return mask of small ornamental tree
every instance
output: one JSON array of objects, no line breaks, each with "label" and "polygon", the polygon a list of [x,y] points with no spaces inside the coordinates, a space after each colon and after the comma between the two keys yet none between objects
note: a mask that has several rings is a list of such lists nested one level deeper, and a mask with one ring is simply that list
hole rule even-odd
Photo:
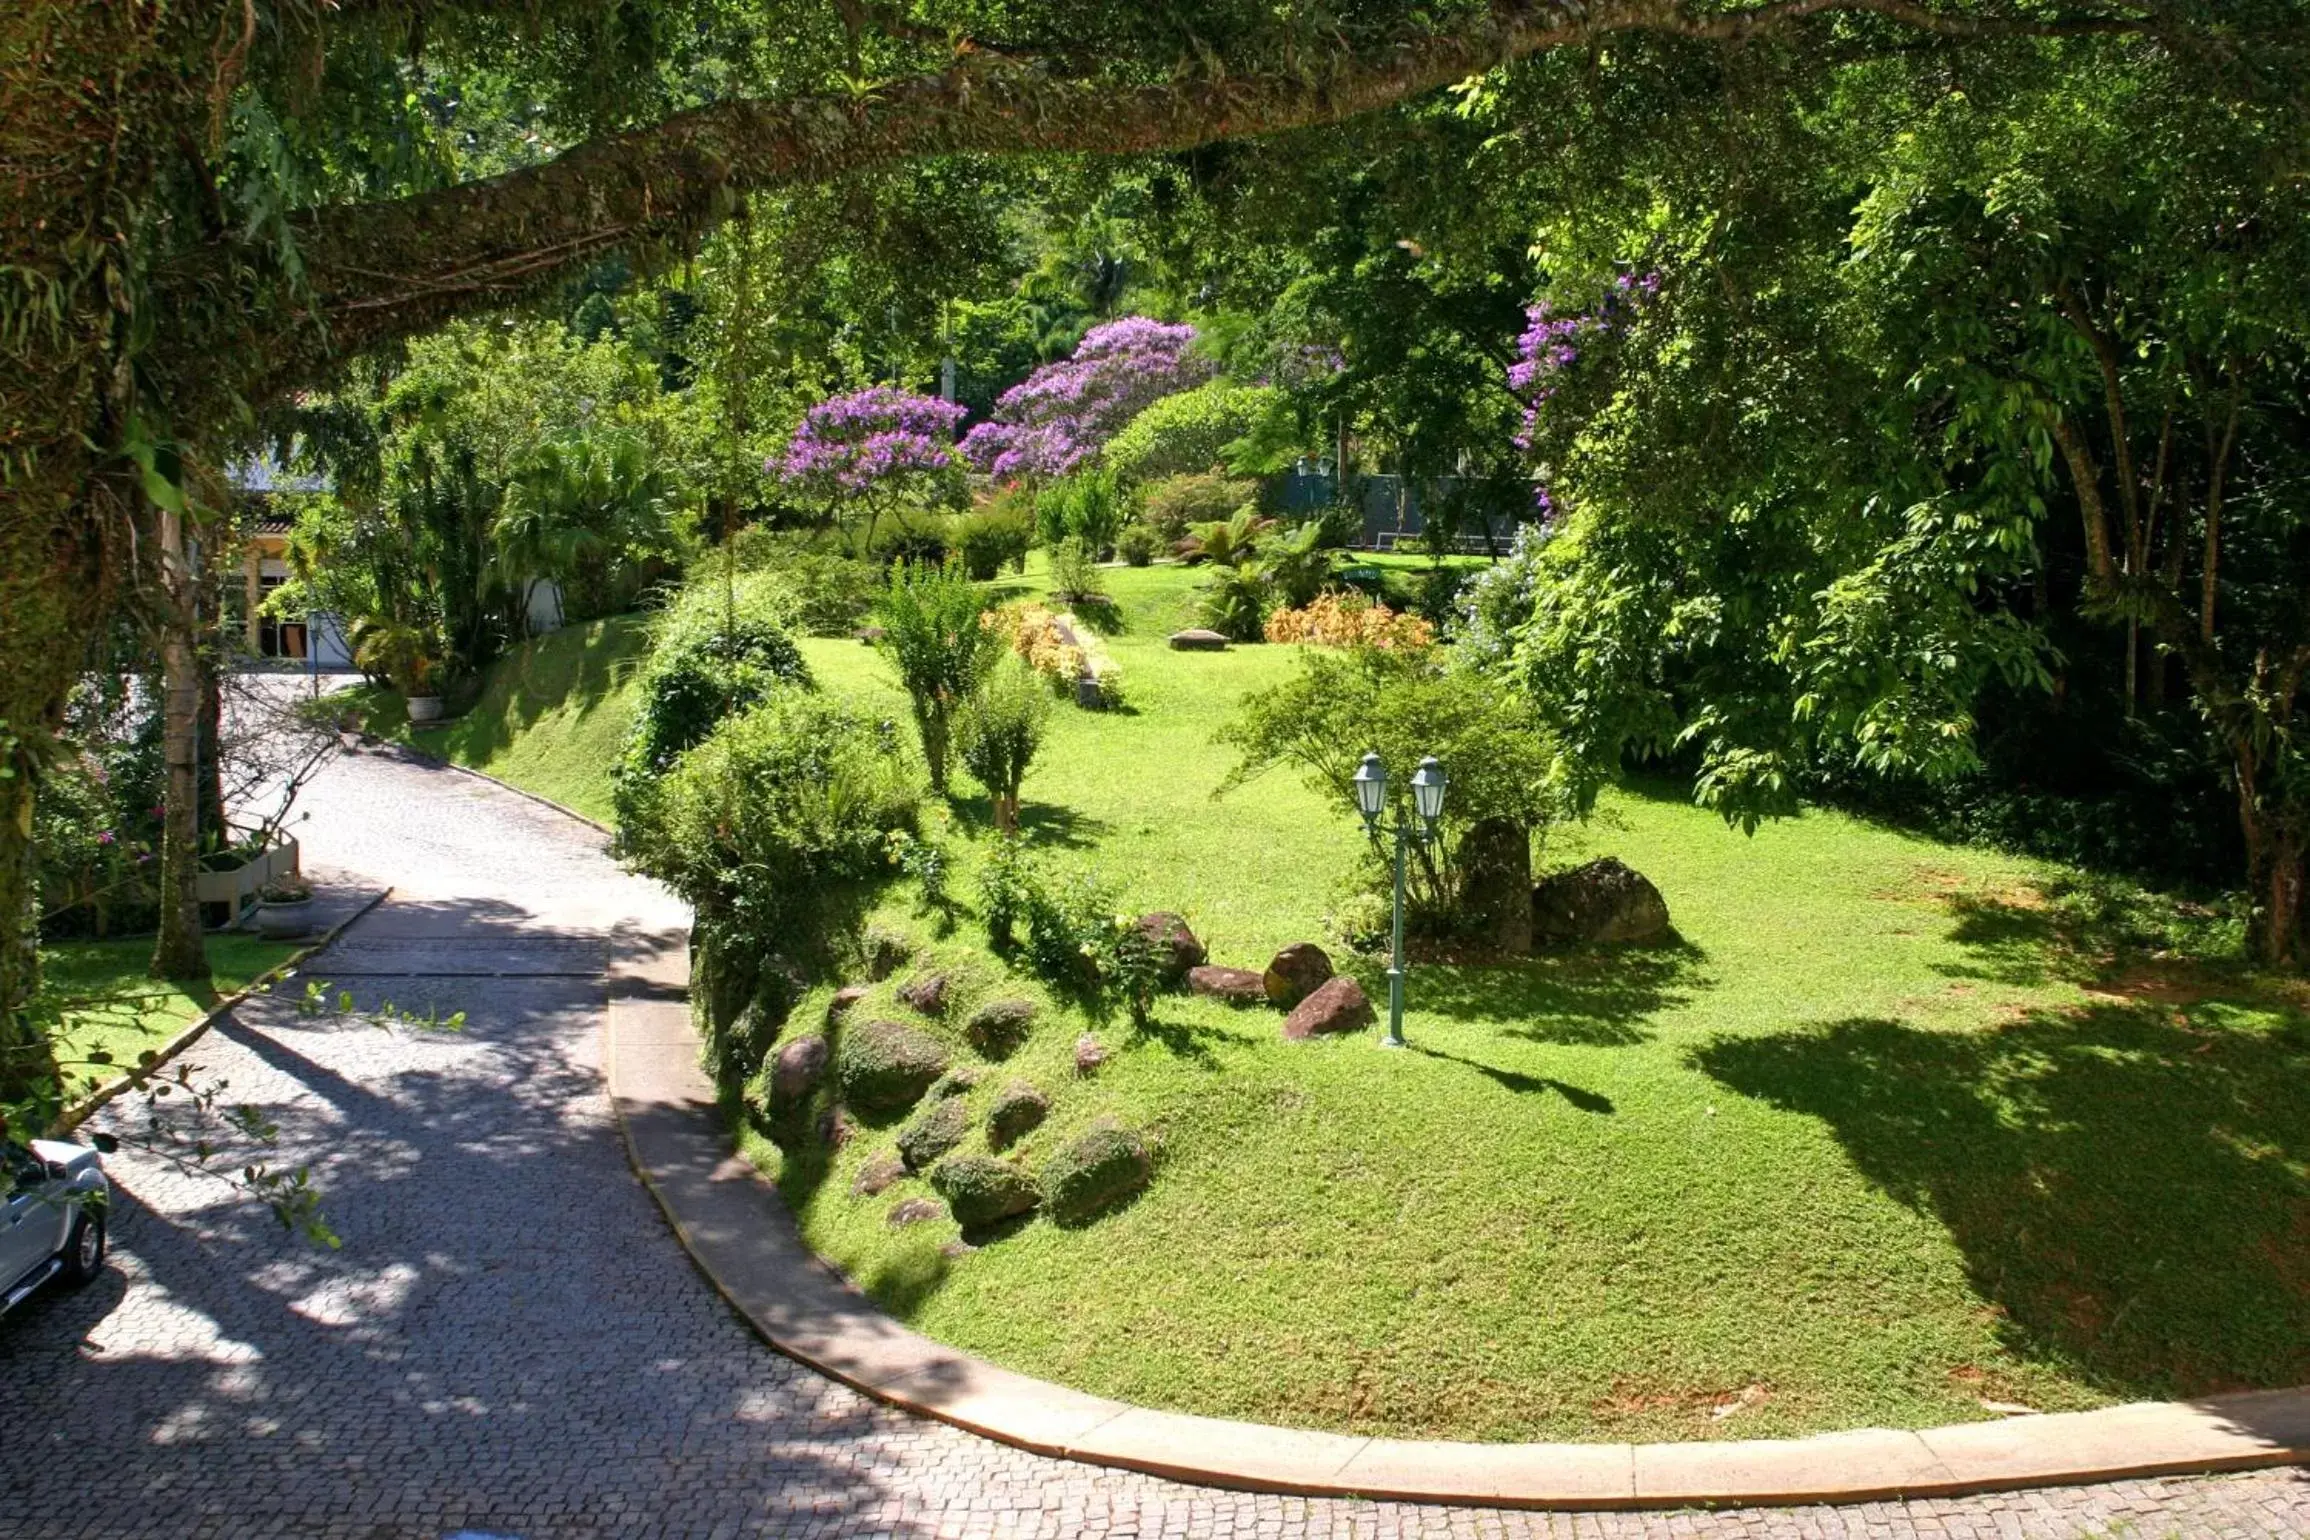
[{"label": "small ornamental tree", "polygon": [[1192,327],[1133,315],[1091,329],[1069,359],[1040,367],[997,400],[991,417],[975,426],[962,439],[962,453],[977,467],[999,477],[1059,477],[1094,463],[1105,445],[1155,400],[1200,385],[1215,373],[1212,363],[1188,351],[1196,333]]},{"label": "small ornamental tree", "polygon": [[958,566],[900,565],[894,567],[878,610],[885,632],[884,642],[901,684],[910,697],[933,792],[946,794],[954,714],[973,693],[1003,647],[1003,637],[980,622],[986,596]]},{"label": "small ornamental tree", "polygon": [[997,830],[1010,835],[1017,831],[1022,783],[1041,745],[1049,716],[1049,696],[1039,677],[1024,660],[999,665],[982,690],[971,699],[960,721],[959,748],[964,768],[989,791]]},{"label": "small ornamental tree", "polygon": [[965,497],[964,468],[952,441],[965,407],[888,386],[876,386],[825,400],[807,411],[783,454],[764,466],[801,495],[825,504],[836,524],[860,530],[861,551],[871,548],[875,527],[883,515],[908,507],[960,507]]}]

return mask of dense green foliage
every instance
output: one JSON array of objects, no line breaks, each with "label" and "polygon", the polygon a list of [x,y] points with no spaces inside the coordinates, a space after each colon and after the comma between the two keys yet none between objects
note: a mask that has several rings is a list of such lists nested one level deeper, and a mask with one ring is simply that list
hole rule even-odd
[{"label": "dense green foliage", "polygon": [[622,841],[634,850],[661,837],[650,828],[667,773],[687,751],[704,741],[719,723],[788,687],[810,688],[810,673],[793,641],[773,617],[782,606],[784,587],[773,575],[748,574],[718,585],[709,579],[689,587],[663,617],[647,664],[641,675],[635,714],[616,775],[616,802]]},{"label": "dense green foliage", "polygon": [[1272,386],[1246,386],[1225,380],[1217,380],[1165,397],[1145,408],[1103,450],[1103,464],[1123,483],[1158,482],[1172,477],[1210,471],[1221,466],[1240,470],[1235,451],[1269,417],[1285,409],[1284,393]]},{"label": "dense green foliage", "polygon": [[1043,742],[1050,714],[1050,694],[1042,681],[1022,659],[997,664],[963,709],[956,741],[963,767],[992,798],[996,827],[1005,833],[1017,830],[1021,787]]},{"label": "dense green foliage", "polygon": [[661,778],[641,834],[625,836],[628,858],[636,868],[666,883],[698,913],[701,923],[742,946],[769,952],[806,952],[835,926],[844,899],[886,872],[885,839],[892,830],[913,827],[918,799],[913,769],[892,724],[817,694],[789,690],[724,721]]},{"label": "dense green foliage", "polygon": [[1377,752],[1387,772],[1390,817],[1413,818],[1410,779],[1423,757],[1441,760],[1450,779],[1439,840],[1420,844],[1409,877],[1413,915],[1432,931],[1454,929],[1466,880],[1463,837],[1475,825],[1499,821],[1536,837],[1592,800],[1595,788],[1567,780],[1567,766],[1522,703],[1482,676],[1424,651],[1357,647],[1348,649],[1309,648],[1290,681],[1250,696],[1222,736],[1241,756],[1227,783],[1233,786],[1277,768],[1299,769],[1343,817],[1355,816],[1352,778],[1365,752]]},{"label": "dense green foliage", "polygon": [[986,603],[984,594],[958,568],[902,564],[893,568],[876,612],[884,628],[883,647],[911,704],[933,792],[944,795],[951,755],[953,714],[969,699],[1000,652],[1002,642],[980,622]]}]

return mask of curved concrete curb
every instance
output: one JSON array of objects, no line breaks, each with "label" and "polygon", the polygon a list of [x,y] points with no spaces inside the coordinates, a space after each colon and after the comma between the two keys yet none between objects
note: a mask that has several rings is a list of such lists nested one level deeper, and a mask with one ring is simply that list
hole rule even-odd
[{"label": "curved concrete curb", "polygon": [[687,1010],[687,938],[625,930],[614,939],[605,1059],[610,1089],[633,1165],[698,1267],[739,1313],[776,1349],[883,1402],[1032,1451],[1209,1485],[1307,1495],[1529,1508],[1622,1509],[1852,1503],[2310,1463],[2310,1388],[1905,1431],[1872,1429],[1786,1441],[1494,1445],[1382,1439],[1293,1430],[1136,1408],[1019,1375],[933,1342],[893,1320],[806,1249],[779,1194],[731,1150],[712,1084],[698,1067],[699,1044]]}]

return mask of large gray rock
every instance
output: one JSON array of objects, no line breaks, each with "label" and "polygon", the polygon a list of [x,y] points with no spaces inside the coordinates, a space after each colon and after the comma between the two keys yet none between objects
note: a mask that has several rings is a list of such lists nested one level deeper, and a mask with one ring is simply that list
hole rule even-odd
[{"label": "large gray rock", "polygon": [[1471,931],[1500,953],[1518,957],[1532,950],[1534,909],[1529,830],[1510,819],[1486,819],[1473,824],[1461,839],[1459,855],[1463,873],[1462,914]]},{"label": "large gray rock", "polygon": [[1376,1015],[1362,988],[1352,977],[1338,976],[1325,982],[1292,1009],[1283,1024],[1283,1036],[1288,1040],[1303,1040],[1309,1037],[1362,1030],[1374,1024]]},{"label": "large gray rock", "polygon": [[1203,628],[1192,628],[1171,634],[1167,642],[1173,650],[1222,651],[1228,647],[1228,639],[1221,633]]},{"label": "large gray rock", "polygon": [[1669,909],[1658,889],[1646,878],[1616,859],[1609,856],[1545,878],[1531,892],[1535,937],[1550,943],[1615,945],[1653,942],[1667,938],[1671,932]]},{"label": "large gray rock", "polygon": [[1334,975],[1334,967],[1327,953],[1314,943],[1300,942],[1287,945],[1274,956],[1264,974],[1264,987],[1269,1000],[1280,1009],[1291,1010]]}]

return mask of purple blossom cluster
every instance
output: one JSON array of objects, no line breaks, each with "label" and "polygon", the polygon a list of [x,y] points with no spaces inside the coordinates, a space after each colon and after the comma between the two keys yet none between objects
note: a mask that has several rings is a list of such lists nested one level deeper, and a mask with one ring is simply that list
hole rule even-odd
[{"label": "purple blossom cluster", "polygon": [[965,434],[960,449],[978,467],[999,477],[1023,475],[1063,476],[1095,460],[1107,441],[1153,401],[1206,382],[1216,371],[1211,364],[1187,351],[1195,336],[1193,327],[1133,315],[1091,329],[1068,359],[1040,367],[997,400],[992,415]]},{"label": "purple blossom cluster", "polygon": [[766,461],[764,471],[821,496],[857,496],[900,488],[912,477],[949,474],[959,468],[952,437],[967,409],[955,404],[888,386],[875,386],[829,399],[809,409],[782,454]]},{"label": "purple blossom cluster", "polygon": [[[1556,395],[1561,374],[1580,360],[1584,344],[1624,329],[1638,309],[1660,291],[1661,277],[1656,271],[1640,277],[1622,273],[1591,310],[1558,315],[1544,299],[1527,308],[1527,329],[1517,340],[1517,358],[1508,371],[1508,384],[1526,403],[1521,426],[1513,441],[1528,454],[1533,450],[1542,406]],[[1558,510],[1547,484],[1535,483],[1534,502],[1539,523],[1553,524]]]},{"label": "purple blossom cluster", "polygon": [[1514,440],[1520,448],[1530,452],[1538,425],[1540,407],[1556,394],[1558,376],[1581,358],[1584,344],[1625,328],[1637,309],[1660,291],[1661,279],[1657,272],[1638,277],[1622,273],[1591,310],[1560,315],[1544,300],[1527,308],[1528,329],[1517,339],[1517,358],[1508,371],[1508,385],[1527,402],[1522,425]]}]

